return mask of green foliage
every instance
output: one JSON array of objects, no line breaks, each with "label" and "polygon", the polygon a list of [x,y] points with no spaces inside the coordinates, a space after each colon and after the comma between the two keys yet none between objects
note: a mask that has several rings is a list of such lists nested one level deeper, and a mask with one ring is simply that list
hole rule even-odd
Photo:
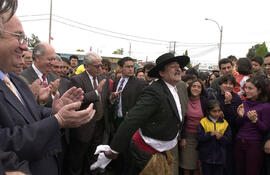
[{"label": "green foliage", "polygon": [[264,41],[258,48],[255,53],[255,56],[259,56],[263,58],[265,58],[263,57],[267,54],[268,50]]},{"label": "green foliage", "polygon": [[[187,68],[191,68],[192,67],[191,60],[186,66]],[[186,50],[183,54],[184,56],[188,56],[188,50]]]},{"label": "green foliage", "polygon": [[123,48],[119,48],[121,49],[117,49],[115,52],[114,50],[112,54],[123,55],[124,51],[124,49]]},{"label": "green foliage", "polygon": [[246,56],[247,56],[247,58],[251,59],[256,56],[261,56],[263,59],[265,55],[268,51],[267,47],[266,46],[265,42],[261,43],[263,44],[257,44],[253,46],[251,47],[253,48],[250,48]]},{"label": "green foliage", "polygon": [[37,36],[33,34],[32,33],[31,38],[27,38],[27,41],[28,47],[32,50],[36,45],[40,43],[40,39],[37,37],[39,36]]},{"label": "green foliage", "polygon": [[84,50],[82,49],[78,49],[75,51],[80,52],[84,52]]}]

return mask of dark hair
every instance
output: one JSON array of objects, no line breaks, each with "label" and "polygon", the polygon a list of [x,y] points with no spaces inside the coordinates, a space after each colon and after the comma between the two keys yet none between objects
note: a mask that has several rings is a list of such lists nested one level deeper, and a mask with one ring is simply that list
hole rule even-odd
[{"label": "dark hair", "polygon": [[183,76],[182,79],[184,82],[188,82],[186,81],[191,80],[197,79],[192,76],[194,75],[188,74],[187,74]]},{"label": "dark hair", "polygon": [[7,22],[15,13],[17,9],[18,5],[18,1],[16,0],[1,0],[0,3],[0,15],[1,15],[9,11],[10,11],[8,18],[5,22]]},{"label": "dark hair", "polygon": [[237,58],[233,55],[231,55],[226,58],[230,59],[233,63],[233,61],[237,61]]},{"label": "dark hair", "polygon": [[220,106],[220,102],[217,100],[208,100],[207,103],[207,114],[209,115],[211,110],[215,108],[216,106]]},{"label": "dark hair", "polygon": [[134,62],[134,60],[130,57],[126,57],[122,58],[122,59],[118,61],[118,65],[121,67],[123,67],[125,63],[125,62],[130,61]]},{"label": "dark hair", "polygon": [[270,52],[268,52],[264,57],[264,58],[269,57],[270,57]]},{"label": "dark hair", "polygon": [[198,77],[198,71],[194,68],[189,68],[186,72],[186,74],[195,75],[197,79]]},{"label": "dark hair", "polygon": [[199,72],[198,77],[201,81],[202,81],[206,80],[206,84],[208,80],[208,73],[206,72]]},{"label": "dark hair", "polygon": [[111,71],[111,62],[110,61],[106,59],[102,59],[102,63],[103,65],[108,67],[108,71]]},{"label": "dark hair", "polygon": [[212,72],[208,77],[207,84],[209,88],[210,86],[210,79],[213,74],[216,78],[220,76],[219,75],[217,72]]},{"label": "dark hair", "polygon": [[146,69],[151,69],[156,66],[154,65],[156,64],[149,62],[145,64],[142,71],[145,73]]},{"label": "dark hair", "polygon": [[78,56],[76,55],[71,55],[70,58],[70,60],[73,59],[73,58],[78,60]]},{"label": "dark hair", "polygon": [[240,74],[244,75],[248,75],[252,73],[252,66],[251,61],[247,58],[240,58],[237,62],[237,70],[239,73]]},{"label": "dark hair", "polygon": [[201,85],[202,90],[201,91],[200,97],[206,97],[206,92],[203,84],[201,80],[197,79],[193,80],[191,83],[190,81],[188,88],[187,86],[188,96],[191,97],[192,96],[191,91],[191,87],[195,82],[199,82]]},{"label": "dark hair", "polygon": [[236,81],[235,77],[231,74],[227,74],[229,75],[225,75],[221,77],[220,78],[218,83],[220,84],[218,85],[221,85],[226,82],[230,81],[234,86],[236,85]]},{"label": "dark hair", "polygon": [[253,84],[259,91],[260,89],[260,92],[257,99],[259,101],[265,102],[270,100],[269,99],[267,89],[267,85],[263,78],[259,76],[255,77],[252,77],[247,80],[246,83],[249,82]]},{"label": "dark hair", "polygon": [[224,58],[220,60],[218,64],[219,65],[219,69],[221,69],[221,65],[224,64],[230,63],[233,67],[233,64],[231,60],[232,59],[226,58]]},{"label": "dark hair", "polygon": [[64,57],[61,57],[62,61],[68,63],[66,64],[70,64],[68,58]]},{"label": "dark hair", "polygon": [[142,72],[145,73],[141,70],[140,70],[136,71],[135,77],[136,76],[137,78],[138,73]]},{"label": "dark hair", "polygon": [[260,56],[256,56],[254,57],[250,60],[258,63],[258,64],[262,65],[263,63],[263,58]]}]

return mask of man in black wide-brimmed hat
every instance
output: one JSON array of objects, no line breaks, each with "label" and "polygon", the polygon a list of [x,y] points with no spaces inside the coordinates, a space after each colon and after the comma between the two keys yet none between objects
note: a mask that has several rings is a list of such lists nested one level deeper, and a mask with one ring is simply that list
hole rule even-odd
[{"label": "man in black wide-brimmed hat", "polygon": [[149,86],[145,88],[136,104],[129,112],[122,124],[121,124],[110,145],[105,148],[98,147],[97,153],[100,153],[98,162],[90,167],[93,169],[100,167],[104,168],[110,159],[115,159],[119,153],[125,153],[129,148],[130,156],[130,164],[129,171],[124,173],[129,175],[144,174],[153,174],[158,175],[160,174],[173,175],[173,160],[169,150],[172,150],[177,145],[179,132],[181,130],[185,111],[186,113],[186,104],[182,105],[182,98],[181,93],[176,87],[181,80],[181,69],[187,65],[190,60],[188,56],[179,56],[175,57],[172,53],[166,53],[157,58],[156,65],[148,74],[151,77],[160,78]]}]

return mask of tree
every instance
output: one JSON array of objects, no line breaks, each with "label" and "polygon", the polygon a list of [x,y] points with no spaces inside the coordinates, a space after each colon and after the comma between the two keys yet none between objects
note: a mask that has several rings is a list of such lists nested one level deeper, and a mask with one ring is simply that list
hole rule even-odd
[{"label": "tree", "polygon": [[31,50],[38,44],[40,43],[40,41],[38,37],[39,36],[37,36],[33,34],[32,33],[31,38],[27,38],[27,42],[28,46]]},{"label": "tree", "polygon": [[123,55],[124,51],[124,49],[123,48],[119,48],[121,49],[117,49],[115,52],[114,50],[112,54],[114,54]]},{"label": "tree", "polygon": [[268,50],[264,41],[258,48],[255,53],[255,56],[259,56],[263,58],[265,58],[263,57],[267,54]]},{"label": "tree", "polygon": [[264,58],[265,54],[269,51],[268,50],[266,46],[265,42],[261,43],[263,44],[257,44],[253,46],[251,47],[253,48],[250,48],[246,56],[247,56],[247,58],[251,59],[256,56],[260,56]]},{"label": "tree", "polygon": [[[191,68],[192,67],[191,60],[190,61],[186,66],[187,68]],[[186,50],[183,54],[184,56],[188,56],[188,50]]]},{"label": "tree", "polygon": [[82,49],[78,49],[75,51],[80,52],[84,52],[84,50]]}]

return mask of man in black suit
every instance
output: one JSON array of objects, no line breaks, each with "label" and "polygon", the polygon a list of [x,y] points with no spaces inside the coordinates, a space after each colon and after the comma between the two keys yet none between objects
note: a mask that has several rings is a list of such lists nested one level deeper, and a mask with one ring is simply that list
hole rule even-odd
[{"label": "man in black suit", "polygon": [[111,99],[113,100],[114,104],[113,103],[114,115],[114,122],[115,132],[127,114],[130,109],[136,104],[136,102],[145,86],[147,85],[145,81],[137,78],[134,75],[134,66],[135,64],[133,59],[129,57],[124,57],[119,63],[119,65],[122,70],[122,77],[118,79],[114,82],[113,91]]},{"label": "man in black suit", "polygon": [[[159,78],[159,80],[154,82],[149,86],[145,88],[136,104],[129,112],[117,131],[111,143],[110,147],[105,148],[99,147],[97,151],[100,153],[98,162],[90,167],[92,169],[106,165],[111,159],[115,159],[119,154],[124,153],[128,149],[130,153],[130,159],[129,171],[126,172],[126,175],[138,175],[142,170],[146,174],[173,174],[173,170],[172,166],[173,162],[168,151],[175,147],[178,142],[178,137],[181,130],[184,118],[185,108],[186,104],[183,104],[182,98],[177,89],[177,84],[181,79],[181,69],[187,65],[190,59],[186,56],[179,56],[175,57],[172,53],[167,53],[157,58],[156,65],[148,74],[150,77]],[[102,160],[105,162],[97,166]]]},{"label": "man in black suit", "polygon": [[29,162],[30,171],[34,175],[58,175],[58,168],[57,161],[55,156],[57,152],[61,151],[60,136],[59,128],[77,127],[89,121],[93,115],[94,112],[91,106],[85,110],[77,111],[80,107],[83,96],[83,90],[74,87],[69,90],[59,99],[59,93],[57,93],[54,99],[52,109],[44,108],[37,104],[32,93],[27,85],[17,75],[10,73],[16,65],[21,64],[23,51],[28,50],[23,28],[21,23],[17,17],[14,14],[9,21],[6,21],[9,14],[7,13],[3,15],[4,23],[1,29],[0,46],[0,115],[0,148],[4,151],[10,151],[15,152],[19,159]]},{"label": "man in black suit", "polygon": [[[56,95],[54,94],[58,88],[59,82],[57,75],[55,75],[52,71],[53,62],[54,62],[56,58],[56,54],[55,51],[52,46],[47,43],[39,43],[38,45],[34,47],[33,52],[33,65],[23,71],[21,75],[28,85],[30,85],[35,81],[37,80],[47,84],[47,85],[52,84],[52,89],[51,91],[52,95]],[[52,96],[49,96],[48,100],[45,102],[44,106],[49,107],[53,106],[52,105]]]},{"label": "man in black suit", "polygon": [[[64,167],[68,171],[63,174],[67,175],[71,174],[74,175],[78,175],[89,174],[89,160],[92,164],[95,160],[94,155],[94,151],[97,145],[101,144],[103,142],[103,138],[104,128],[108,129],[108,106],[110,102],[109,100],[110,94],[109,81],[102,76],[102,58],[98,55],[92,52],[90,52],[85,55],[84,66],[86,70],[82,73],[71,78],[71,85],[77,87],[82,88],[84,92],[84,99],[82,104],[81,109],[85,109],[90,103],[94,103],[94,108],[96,109],[96,113],[92,121],[78,128],[70,129],[70,143]],[[90,154],[90,161],[89,159]]]}]

